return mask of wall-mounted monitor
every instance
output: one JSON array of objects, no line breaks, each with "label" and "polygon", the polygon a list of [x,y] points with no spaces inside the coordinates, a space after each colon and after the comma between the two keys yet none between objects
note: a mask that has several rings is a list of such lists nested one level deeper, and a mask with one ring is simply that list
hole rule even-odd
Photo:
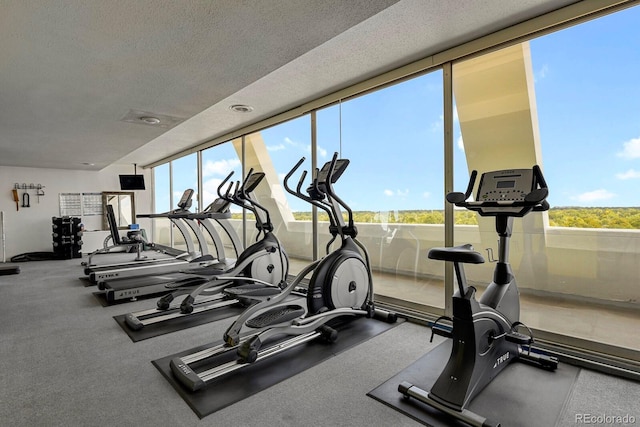
[{"label": "wall-mounted monitor", "polygon": [[145,190],[144,175],[119,175],[121,190],[125,191],[136,190]]}]

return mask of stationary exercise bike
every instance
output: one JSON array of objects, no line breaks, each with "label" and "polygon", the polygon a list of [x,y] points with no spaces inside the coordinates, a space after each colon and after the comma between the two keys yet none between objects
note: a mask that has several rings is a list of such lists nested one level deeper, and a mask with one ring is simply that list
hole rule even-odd
[{"label": "stationary exercise bike", "polygon": [[[242,286],[224,289],[224,293],[239,298],[248,298],[253,302],[230,326],[224,334],[223,344],[188,355],[171,359],[170,366],[173,374],[184,386],[193,391],[203,388],[208,382],[255,362],[267,358],[315,339],[323,339],[329,342],[335,341],[337,334],[334,322],[356,317],[375,317],[392,323],[396,321],[396,314],[375,308],[373,298],[373,287],[369,257],[365,248],[357,239],[357,230],[354,224],[352,211],[335,193],[332,186],[342,174],[350,162],[345,159],[338,159],[336,152],[331,161],[315,172],[311,184],[304,195],[301,188],[307,173],[303,172],[295,191],[288,185],[288,181],[305,159],[300,160],[284,179],[285,188],[288,192],[327,212],[330,219],[330,231],[334,239],[340,238],[340,247],[306,267],[276,295],[246,297]],[[306,292],[299,292],[301,281],[311,273]],[[348,221],[344,221],[342,209],[346,210]],[[214,365],[209,369],[203,369],[205,364]]]},{"label": "stationary exercise bike", "polygon": [[[459,290],[453,295],[453,329],[446,328],[439,322],[452,319],[445,317],[438,318],[432,327],[432,334],[454,339],[450,357],[444,369],[428,393],[407,381],[399,385],[398,390],[407,398],[411,397],[473,426],[484,427],[500,425],[466,409],[471,400],[510,363],[519,360],[549,370],[556,370],[558,363],[557,358],[531,351],[533,338],[530,330],[519,321],[520,310],[519,295],[514,274],[509,263],[509,241],[511,237],[514,217],[522,217],[530,212],[548,210],[549,206],[546,200],[548,189],[540,168],[536,165],[531,169],[517,169],[488,172],[482,175],[475,201],[466,201],[472,194],[477,172],[473,170],[466,193],[455,192],[447,194],[447,201],[456,205],[477,212],[482,216],[494,216],[499,239],[498,258],[493,279],[478,302],[475,297],[476,288],[467,285],[463,263],[479,264],[484,262],[484,258],[469,244],[453,247],[430,249],[428,257],[432,259],[453,262]],[[521,328],[527,330],[528,334],[520,333]]]}]

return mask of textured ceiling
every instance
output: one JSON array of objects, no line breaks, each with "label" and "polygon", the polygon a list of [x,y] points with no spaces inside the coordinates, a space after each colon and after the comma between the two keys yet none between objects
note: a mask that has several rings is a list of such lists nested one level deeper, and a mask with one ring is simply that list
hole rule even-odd
[{"label": "textured ceiling", "polygon": [[[257,0],[176,1],[164,0],[72,0],[45,2],[17,0],[2,0],[0,20],[0,165],[97,170],[113,163],[146,164],[242,126],[273,115],[366,78],[575,2],[571,0],[453,0]],[[174,128],[148,126],[122,120],[133,110],[167,116],[178,121]],[[256,109],[250,114],[232,113],[227,107],[238,103],[251,105]]]}]

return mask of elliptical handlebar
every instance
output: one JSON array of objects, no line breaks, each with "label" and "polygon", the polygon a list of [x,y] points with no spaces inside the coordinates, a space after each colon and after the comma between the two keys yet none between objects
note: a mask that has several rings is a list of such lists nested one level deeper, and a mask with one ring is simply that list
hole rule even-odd
[{"label": "elliptical handlebar", "polygon": [[[317,167],[314,171],[311,183],[307,189],[308,195],[302,192],[302,186],[309,171],[305,170],[302,173],[295,190],[290,187],[289,182],[292,176],[300,167],[306,158],[302,157],[284,178],[284,186],[287,192],[321,209],[327,213],[330,224],[329,230],[334,238],[345,231],[340,226],[339,212],[335,212],[336,208],[333,204],[326,200],[326,196],[333,197],[336,202],[339,200],[333,191],[334,190],[325,184],[331,180],[335,181],[341,175],[335,176],[333,172],[336,162],[332,160],[331,166],[327,169],[323,168],[327,176],[321,176],[321,172]],[[337,152],[333,157],[337,160]]]},{"label": "elliptical handlebar", "polygon": [[225,200],[230,201],[228,197],[229,195],[229,191],[233,183],[229,183],[231,184],[223,196],[221,189],[226,183],[226,182],[230,180],[234,173],[232,170],[219,185],[217,188],[217,193],[219,197]]},{"label": "elliptical handlebar", "polygon": [[[254,214],[256,222],[256,228],[261,232],[266,230],[273,231],[273,226],[270,219],[270,215],[268,210],[251,197],[247,191],[252,191],[264,177],[264,173],[261,172],[255,173],[253,168],[251,168],[242,182],[238,181],[233,182],[229,182],[234,173],[232,170],[219,185],[217,188],[217,193],[220,198],[250,211]],[[258,213],[258,209],[264,212],[267,220],[263,221]],[[223,194],[223,188],[227,182],[229,183]],[[258,179],[251,180],[255,175]],[[249,183],[249,188],[246,187]]]},{"label": "elliptical handlebar", "polygon": [[303,170],[303,175],[299,181],[297,189],[297,192],[292,190],[288,185],[288,181],[293,174],[302,164],[306,159],[306,157],[302,157],[290,171],[286,175],[284,179],[284,186],[287,191],[291,194],[297,196],[300,194],[300,188],[305,177],[307,172]]},{"label": "elliptical handlebar", "polygon": [[[243,202],[248,202],[248,207],[247,208],[253,212],[256,218],[256,226],[259,231],[273,231],[273,226],[268,209],[263,206],[250,196],[247,192],[246,184],[249,183],[251,184],[250,180],[254,173],[254,169],[251,168],[238,192],[241,197]],[[265,221],[260,220],[257,210],[259,209],[264,212],[266,219]],[[249,191],[252,191],[256,184],[253,184]],[[258,180],[262,180],[261,176]],[[261,173],[264,177],[264,173],[258,172]]]},{"label": "elliptical handlebar", "polygon": [[[347,211],[348,217],[348,226],[351,230],[355,230],[354,225],[353,217],[353,213],[350,207],[334,192],[332,184],[339,177],[334,178],[334,173],[336,168],[336,164],[338,160],[338,152],[335,152],[331,161],[325,184],[326,190],[327,195],[332,199],[336,201],[339,205]],[[338,215],[339,211],[334,214]]]},{"label": "elliptical handlebar", "polygon": [[[307,171],[305,170],[303,171],[297,185],[295,190],[291,189],[289,185],[289,180],[295,172],[302,164],[307,158],[303,156],[284,178],[284,186],[287,192],[315,206],[324,210],[328,213],[331,219],[331,214],[328,207],[316,200],[304,194],[301,190],[305,177],[306,179]],[[311,186],[317,185],[316,181],[317,179],[317,173],[312,182]],[[330,220],[333,222],[333,219]]]}]

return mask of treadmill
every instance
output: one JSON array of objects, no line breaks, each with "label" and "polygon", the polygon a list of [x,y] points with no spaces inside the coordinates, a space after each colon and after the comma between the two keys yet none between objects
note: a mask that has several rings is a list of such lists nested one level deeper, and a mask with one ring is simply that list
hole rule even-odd
[{"label": "treadmill", "polygon": [[[236,259],[227,258],[222,240],[211,222],[212,219],[221,226],[230,239],[236,255],[243,251],[243,246],[238,235],[229,221],[231,214],[229,209],[230,203],[219,197],[201,212],[197,213],[184,212],[172,213],[168,217],[174,220],[192,221],[201,224],[211,237],[215,247],[217,258],[212,257],[208,260],[197,258],[175,270],[166,274],[162,273],[121,279],[108,279],[98,283],[98,288],[104,291],[104,295],[108,303],[112,303],[128,299],[133,300],[141,296],[154,296],[174,291],[170,284],[179,282],[183,285],[197,285],[208,281],[212,274],[222,273],[233,267]],[[252,192],[265,175],[256,173],[256,178],[246,185],[245,191]],[[198,269],[206,267],[207,275],[198,274]]]},{"label": "treadmill", "polygon": [[[119,232],[113,206],[107,203],[106,208],[106,217],[110,232],[110,234],[105,240],[104,247],[96,250],[89,254],[87,261],[83,261],[80,265],[85,266],[85,274],[88,275],[93,271],[104,267],[109,264],[117,264],[113,262],[105,264],[97,264],[92,262],[96,255],[122,253],[130,254],[135,247],[137,255],[133,261],[140,263],[155,262],[156,260],[147,256],[143,252],[145,246],[152,248],[156,246],[152,243],[146,241],[142,235],[140,230],[132,230],[127,233],[127,238],[122,238]],[[151,251],[147,250],[147,253],[161,254],[161,251]],[[173,257],[180,255],[181,252],[176,250]],[[107,246],[108,239],[111,239],[112,244]]]},{"label": "treadmill", "polygon": [[[192,205],[193,189],[186,189],[178,204],[178,209],[167,212],[155,214],[145,214],[137,215],[137,218],[168,218],[176,226],[183,236],[187,247],[186,252],[160,245],[154,245],[155,249],[173,256],[158,259],[136,260],[128,262],[89,267],[85,271],[89,276],[90,281],[95,284],[111,279],[132,277],[151,274],[162,274],[179,270],[193,260],[212,261],[213,257],[208,254],[208,250],[204,236],[195,221],[171,217],[186,213],[192,213],[187,209]],[[195,244],[189,235],[188,228],[192,230],[198,241],[200,248],[196,250]]]}]

